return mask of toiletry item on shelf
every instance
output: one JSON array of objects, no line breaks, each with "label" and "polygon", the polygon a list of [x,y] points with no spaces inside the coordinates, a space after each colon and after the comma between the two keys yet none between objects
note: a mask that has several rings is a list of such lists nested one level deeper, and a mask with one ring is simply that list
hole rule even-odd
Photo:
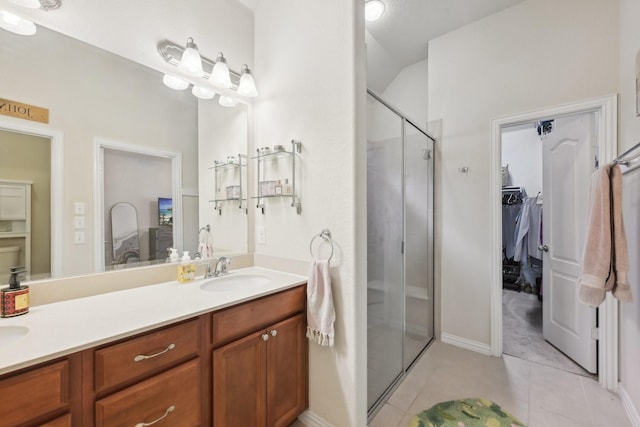
[{"label": "toiletry item on shelf", "polygon": [[181,264],[178,268],[178,282],[182,283],[186,283],[191,282],[195,280],[196,268],[196,264],[190,260],[189,251],[184,251],[183,256],[181,260]]},{"label": "toiletry item on shelf", "polygon": [[276,193],[276,189],[275,191],[276,185],[276,181],[268,181],[268,195],[270,196],[274,196]]},{"label": "toiletry item on shelf", "polygon": [[283,194],[282,190],[283,190],[281,181],[279,179],[275,185],[274,192],[275,195],[281,195]]},{"label": "toiletry item on shelf", "polygon": [[236,200],[240,199],[240,186],[235,185],[233,186],[227,186],[226,189],[226,198],[230,200]]},{"label": "toiletry item on shelf", "polygon": [[287,179],[285,179],[285,181],[283,185],[282,186],[282,195],[286,195],[289,196],[293,195],[293,188],[291,184],[289,184],[289,180]]},{"label": "toiletry item on shelf", "polygon": [[276,152],[281,152],[285,151],[285,149],[283,145],[274,145],[273,150],[274,154]]},{"label": "toiletry item on shelf", "polygon": [[227,163],[230,164],[236,164],[237,162],[236,157],[234,156],[227,156]]},{"label": "toiletry item on shelf", "polygon": [[271,154],[271,148],[269,147],[261,147],[259,150],[259,155],[264,155]]},{"label": "toiletry item on shelf", "polygon": [[20,285],[19,279],[18,275],[27,271],[22,267],[12,267],[10,270],[10,276],[9,287],[0,290],[0,317],[6,318],[20,315],[28,313],[29,309],[29,290],[28,286]]},{"label": "toiletry item on shelf", "polygon": [[259,192],[259,196],[262,197],[272,196],[276,195],[276,181],[261,181],[260,184]]},{"label": "toiletry item on shelf", "polygon": [[176,262],[179,260],[179,256],[176,248],[169,248],[168,250],[170,251],[169,260],[171,263]]}]

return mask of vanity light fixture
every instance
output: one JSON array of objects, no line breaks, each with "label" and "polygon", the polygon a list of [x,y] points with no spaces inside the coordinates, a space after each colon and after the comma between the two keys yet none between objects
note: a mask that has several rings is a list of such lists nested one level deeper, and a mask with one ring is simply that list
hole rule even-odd
[{"label": "vanity light fixture", "polygon": [[227,62],[222,52],[219,52],[215,64],[213,67],[209,80],[216,86],[223,88],[231,88],[232,86],[230,74]]},{"label": "vanity light fixture", "polygon": [[192,94],[197,97],[201,99],[211,99],[215,96],[215,92],[201,86],[198,86],[194,85],[192,89]]},{"label": "vanity light fixture", "polygon": [[183,53],[178,68],[182,71],[190,75],[197,77],[202,77],[204,73],[202,65],[202,61],[196,44],[194,43],[193,38],[189,37],[187,40],[186,48]]},{"label": "vanity light fixture", "polygon": [[381,18],[384,13],[385,9],[385,4],[380,0],[370,0],[365,2],[365,20],[370,22],[375,21]]},{"label": "vanity light fixture", "polygon": [[39,9],[48,10],[60,8],[61,0],[9,0],[10,2],[26,8],[35,9]]},{"label": "vanity light fixture", "polygon": [[[214,90],[207,89],[208,86],[235,91],[240,95],[247,97],[256,97],[258,93],[253,75],[246,64],[242,66],[241,73],[236,72],[228,67],[226,59],[222,53],[218,53],[216,62],[198,54],[203,73],[191,74],[184,70],[185,58],[188,54],[189,48],[195,46],[193,39],[189,37],[186,48],[167,40],[161,41],[158,45],[158,51],[165,61],[187,74],[205,79],[207,84],[202,84],[192,81],[194,87],[191,92],[204,99],[211,99],[215,94]],[[163,78],[164,84],[172,89],[181,90],[186,89],[190,83],[185,78],[168,73]],[[222,100],[222,94],[219,103],[224,106],[235,106],[238,102],[231,97],[225,96]]]},{"label": "vanity light fixture", "polygon": [[241,69],[242,71],[238,88],[238,94],[249,97],[256,97],[258,94],[254,79],[252,74],[248,66],[244,64]]},{"label": "vanity light fixture", "polygon": [[223,106],[224,107],[235,107],[238,103],[238,101],[226,96],[220,95],[219,100],[219,105]]},{"label": "vanity light fixture", "polygon": [[163,75],[163,83],[168,87],[175,90],[183,90],[188,88],[189,86],[188,82],[174,75],[168,74]]},{"label": "vanity light fixture", "polygon": [[34,23],[19,16],[9,12],[0,9],[0,27],[8,31],[21,35],[32,35],[36,33],[36,27]]}]

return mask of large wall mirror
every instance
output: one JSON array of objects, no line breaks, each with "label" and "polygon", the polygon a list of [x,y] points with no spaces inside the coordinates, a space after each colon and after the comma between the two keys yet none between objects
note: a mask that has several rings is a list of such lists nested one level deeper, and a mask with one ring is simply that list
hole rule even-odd
[{"label": "large wall mirror", "polygon": [[[26,37],[0,30],[0,60],[5,78],[0,79],[0,97],[50,109],[50,124],[44,124],[0,116],[0,156],[4,161],[25,150],[28,144],[40,144],[41,152],[49,155],[23,155],[19,168],[17,162],[0,163],[0,179],[39,181],[32,194],[33,229],[31,235],[31,251],[32,279],[80,275],[111,268],[115,265],[110,239],[111,230],[104,222],[112,205],[123,202],[136,205],[141,262],[165,262],[163,251],[151,253],[150,242],[156,237],[158,230],[181,223],[180,230],[172,231],[172,245],[193,253],[197,251],[201,228],[209,224],[214,248],[221,252],[247,253],[247,213],[240,209],[216,211],[203,193],[214,187],[213,175],[199,171],[212,165],[214,161],[247,152],[248,107],[241,103],[231,108],[219,107],[216,100],[199,101],[188,91],[173,91],[163,85],[161,73],[117,55],[43,27],[39,26],[36,35]],[[133,196],[114,193],[96,200],[96,185],[102,172],[106,182],[127,180],[144,184],[168,179],[171,187]],[[168,171],[148,165],[154,162],[144,158],[144,153],[173,153],[180,158],[179,180],[173,179]],[[109,163],[105,169],[98,170],[96,151],[101,149],[100,141],[115,141],[123,146],[134,147],[140,152],[122,159],[121,151],[109,151]],[[162,199],[170,199],[174,224],[162,223]],[[0,239],[0,248],[20,246],[14,241]],[[126,267],[138,265],[131,257],[127,257]],[[6,273],[0,270],[0,284],[7,281]],[[75,212],[78,205],[84,206],[83,214]],[[25,142],[26,137],[36,137],[32,142]],[[101,258],[95,255],[101,247]],[[199,158],[200,150],[207,158]]]}]

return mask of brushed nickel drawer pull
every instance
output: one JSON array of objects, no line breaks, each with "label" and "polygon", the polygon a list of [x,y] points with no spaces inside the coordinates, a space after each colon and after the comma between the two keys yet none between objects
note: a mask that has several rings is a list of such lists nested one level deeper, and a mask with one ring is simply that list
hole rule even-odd
[{"label": "brushed nickel drawer pull", "polygon": [[166,418],[171,412],[175,410],[175,405],[171,405],[165,412],[164,415],[157,419],[151,422],[147,423],[144,422],[138,423],[134,426],[136,427],[145,427],[150,426],[159,422]]},{"label": "brushed nickel drawer pull", "polygon": [[262,334],[262,337],[263,341],[267,341],[269,339],[269,335],[267,334]]},{"label": "brushed nickel drawer pull", "polygon": [[159,356],[175,348],[176,346],[175,344],[171,343],[167,348],[162,351],[159,352],[151,355],[137,355],[134,359],[135,362],[137,362]]},{"label": "brushed nickel drawer pull", "polygon": [[277,330],[273,329],[275,330],[273,330],[270,332],[273,337],[277,336]]}]

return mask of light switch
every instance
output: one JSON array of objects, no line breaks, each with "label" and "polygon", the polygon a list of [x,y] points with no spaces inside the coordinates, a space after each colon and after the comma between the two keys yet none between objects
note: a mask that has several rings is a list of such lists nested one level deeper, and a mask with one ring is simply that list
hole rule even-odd
[{"label": "light switch", "polygon": [[84,229],[85,227],[85,219],[84,215],[76,215],[74,218],[74,228],[77,229]]},{"label": "light switch", "polygon": [[84,244],[85,242],[85,232],[83,231],[75,231],[74,236],[74,243],[77,244]]},{"label": "light switch", "polygon": [[266,243],[266,231],[264,226],[261,226],[257,227],[257,243],[260,244],[265,245]]},{"label": "light switch", "polygon": [[75,202],[74,205],[74,213],[77,215],[84,215],[85,213],[85,203],[83,202]]}]

